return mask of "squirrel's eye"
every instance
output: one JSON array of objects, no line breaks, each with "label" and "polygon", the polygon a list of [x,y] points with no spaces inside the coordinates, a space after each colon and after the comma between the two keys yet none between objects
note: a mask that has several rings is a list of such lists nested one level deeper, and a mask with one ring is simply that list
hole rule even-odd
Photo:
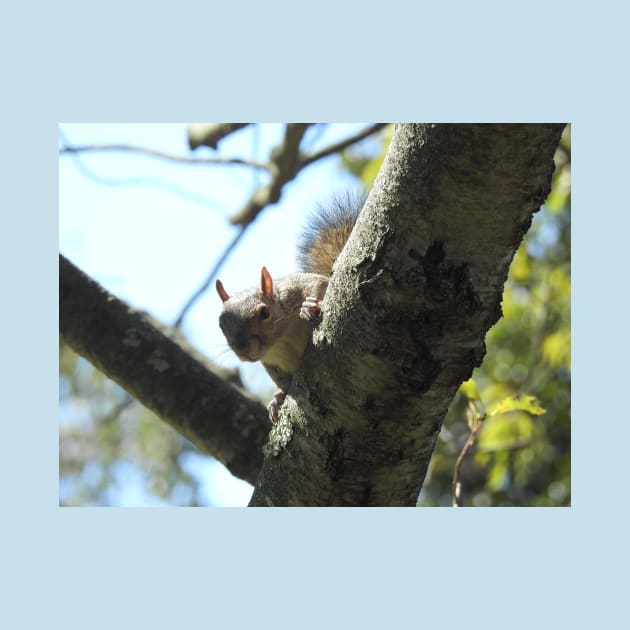
[{"label": "squirrel's eye", "polygon": [[264,306],[260,311],[260,316],[262,320],[269,318],[270,314],[268,307]]}]

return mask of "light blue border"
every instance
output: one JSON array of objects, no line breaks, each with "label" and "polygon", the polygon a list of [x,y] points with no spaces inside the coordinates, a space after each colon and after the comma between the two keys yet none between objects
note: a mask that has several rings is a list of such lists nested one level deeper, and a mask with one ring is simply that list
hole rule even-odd
[{"label": "light blue border", "polygon": [[[287,3],[274,14],[273,3],[198,6],[141,4],[139,8],[115,2],[87,7],[78,3],[11,6],[2,43],[4,96],[2,272],[3,277],[3,500],[3,627],[127,628],[227,624],[231,627],[401,627],[401,622],[441,628],[570,627],[578,622],[617,628],[627,583],[614,569],[628,566],[625,455],[629,441],[625,393],[628,314],[624,297],[628,225],[625,190],[627,178],[626,100],[627,19],[621,19],[612,2],[599,3],[595,11],[536,2],[523,6],[493,3],[485,13],[479,3],[447,3],[440,9],[392,3],[374,8],[327,3],[301,8]],[[61,121],[163,121],[169,120],[278,120],[572,121],[574,158],[573,287],[573,509],[406,510],[254,510],[57,509],[57,369],[56,124]]]}]

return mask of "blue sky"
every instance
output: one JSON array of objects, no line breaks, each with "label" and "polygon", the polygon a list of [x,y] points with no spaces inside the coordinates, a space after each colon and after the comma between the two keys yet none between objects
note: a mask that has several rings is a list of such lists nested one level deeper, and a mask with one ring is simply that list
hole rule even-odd
[{"label": "blue sky", "polygon": [[[59,162],[59,244],[61,253],[117,296],[168,324],[173,323],[185,303],[201,284],[236,230],[226,221],[264,180],[264,174],[241,166],[193,165],[178,164],[136,154],[100,152],[61,156]],[[307,213],[334,192],[356,187],[356,181],[340,170],[338,158],[334,156],[310,166],[286,187],[281,202],[267,209],[250,228],[218,275],[230,293],[255,284],[262,264],[277,278],[295,270],[295,243]],[[217,152],[202,148],[191,154],[186,143],[186,124],[60,124],[60,144],[133,144],[175,154],[209,157],[213,155],[235,156],[264,161],[282,134],[283,125],[271,124],[242,130],[221,143]],[[183,329],[191,343],[220,366],[239,366],[246,386],[260,395],[273,386],[259,364],[241,364],[228,349],[217,323],[221,304],[213,289],[202,296],[188,314]],[[252,486],[232,477],[222,465],[200,458],[189,461],[189,470],[207,481],[203,490],[213,505],[247,505]],[[321,148],[364,127],[360,124],[338,124],[311,130],[305,139],[306,147]],[[139,505],[147,498],[138,494],[138,482],[132,472],[120,474],[121,503]]]}]

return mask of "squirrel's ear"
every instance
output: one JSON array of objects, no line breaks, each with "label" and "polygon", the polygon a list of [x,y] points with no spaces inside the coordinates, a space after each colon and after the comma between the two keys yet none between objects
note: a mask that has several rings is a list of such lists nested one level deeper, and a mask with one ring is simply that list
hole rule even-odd
[{"label": "squirrel's ear", "polygon": [[272,297],[273,293],[273,281],[271,276],[266,267],[262,266],[261,275],[260,290],[263,295],[267,297]]},{"label": "squirrel's ear", "polygon": [[222,283],[218,278],[216,281],[216,286],[217,292],[223,303],[229,299],[229,296],[225,290]]}]

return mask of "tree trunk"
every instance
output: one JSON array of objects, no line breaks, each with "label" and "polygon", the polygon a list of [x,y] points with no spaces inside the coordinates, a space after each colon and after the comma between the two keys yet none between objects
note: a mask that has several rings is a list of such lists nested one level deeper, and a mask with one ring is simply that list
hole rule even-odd
[{"label": "tree trunk", "polygon": [[564,124],[518,125],[398,125],[382,168],[346,248],[338,260],[325,298],[322,319],[285,403],[250,504],[254,506],[277,505],[415,505],[443,419],[460,383],[469,377],[485,356],[484,335],[500,316],[502,291],[513,255],[550,188],[554,153]]}]

